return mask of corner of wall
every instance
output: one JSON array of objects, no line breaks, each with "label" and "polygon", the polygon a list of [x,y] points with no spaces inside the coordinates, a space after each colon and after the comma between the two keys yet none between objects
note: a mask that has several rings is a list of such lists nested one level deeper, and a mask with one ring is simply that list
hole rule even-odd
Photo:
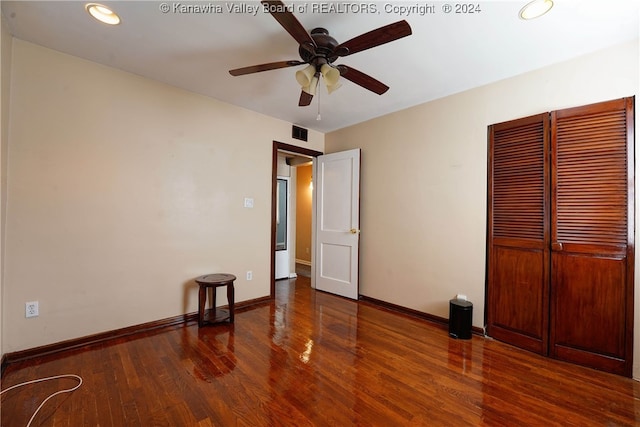
[{"label": "corner of wall", "polygon": [[10,32],[4,15],[0,15],[1,44],[0,49],[1,59],[0,63],[1,67],[0,106],[0,114],[1,118],[0,125],[0,359],[5,355],[3,340],[3,324],[2,320],[3,316],[4,276],[5,234],[6,214],[7,170],[8,141],[9,135],[9,111],[12,49],[13,37]]}]

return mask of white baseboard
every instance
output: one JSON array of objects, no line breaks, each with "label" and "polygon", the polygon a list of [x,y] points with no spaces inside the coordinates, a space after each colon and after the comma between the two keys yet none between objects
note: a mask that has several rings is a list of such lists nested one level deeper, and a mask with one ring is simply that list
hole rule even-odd
[{"label": "white baseboard", "polygon": [[303,265],[310,266],[312,265],[310,261],[303,260],[297,259],[296,258],[295,262]]}]

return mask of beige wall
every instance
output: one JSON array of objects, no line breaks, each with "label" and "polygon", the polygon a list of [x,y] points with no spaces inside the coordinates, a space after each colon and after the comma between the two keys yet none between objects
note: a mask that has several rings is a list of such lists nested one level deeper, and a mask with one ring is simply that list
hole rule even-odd
[{"label": "beige wall", "polygon": [[0,49],[1,58],[0,62],[1,66],[0,107],[1,116],[0,131],[0,357],[5,354],[3,343],[2,326],[4,323],[3,319],[4,281],[5,230],[6,218],[7,170],[7,155],[9,135],[9,114],[10,92],[11,68],[12,46],[12,37],[9,31],[3,15],[0,15],[1,44]]},{"label": "beige wall", "polygon": [[[236,301],[243,301],[270,295],[270,225],[272,140],[296,144],[290,137],[291,124],[211,99],[15,39],[13,46],[13,63],[9,153],[3,336],[5,353],[196,311],[196,291],[191,280],[201,274],[219,271],[237,274]],[[23,303],[34,300],[40,303],[40,317],[25,320]],[[310,141],[303,146],[320,151],[324,150],[324,135],[310,130]],[[243,208],[243,197],[254,197],[254,209]],[[253,281],[245,281],[245,271],[253,270]]]},{"label": "beige wall", "polygon": [[[484,324],[486,229],[487,125],[547,111],[639,94],[638,45],[637,41],[421,105],[326,135],[325,147],[327,153],[358,147],[362,148],[360,291],[364,295],[442,317],[448,318],[448,300],[458,293],[466,294],[474,304],[473,325],[480,327]],[[635,377],[640,377],[640,288],[636,284]]]},{"label": "beige wall", "polygon": [[297,199],[296,210],[297,214],[296,243],[296,259],[311,263],[311,254],[312,250],[311,243],[311,222],[312,216],[311,212],[312,202],[312,192],[309,184],[312,177],[312,165],[300,166],[296,168],[297,172]]}]

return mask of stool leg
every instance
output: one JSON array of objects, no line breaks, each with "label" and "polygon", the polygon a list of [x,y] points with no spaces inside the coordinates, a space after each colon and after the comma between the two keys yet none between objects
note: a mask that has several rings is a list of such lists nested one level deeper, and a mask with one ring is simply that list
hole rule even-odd
[{"label": "stool leg", "polygon": [[229,319],[230,323],[234,323],[234,285],[232,281],[227,287],[227,296],[229,308]]},{"label": "stool leg", "polygon": [[212,290],[212,298],[210,306],[211,310],[211,314],[210,319],[213,323],[217,322],[218,313],[216,303],[217,305],[217,300],[216,293],[217,287],[213,285]]},{"label": "stool leg", "polygon": [[201,327],[204,325],[204,317],[206,297],[206,287],[201,285],[199,288],[198,297],[198,326]]}]

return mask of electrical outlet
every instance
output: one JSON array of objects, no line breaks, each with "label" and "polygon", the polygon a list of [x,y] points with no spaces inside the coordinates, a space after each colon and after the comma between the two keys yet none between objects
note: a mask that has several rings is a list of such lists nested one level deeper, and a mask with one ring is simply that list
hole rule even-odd
[{"label": "electrical outlet", "polygon": [[33,317],[37,317],[39,314],[39,306],[38,301],[34,301],[30,302],[26,302],[25,305],[25,317],[28,318]]},{"label": "electrical outlet", "polygon": [[248,281],[252,280],[253,274],[252,276],[252,271],[247,271],[246,274],[246,280]]}]

